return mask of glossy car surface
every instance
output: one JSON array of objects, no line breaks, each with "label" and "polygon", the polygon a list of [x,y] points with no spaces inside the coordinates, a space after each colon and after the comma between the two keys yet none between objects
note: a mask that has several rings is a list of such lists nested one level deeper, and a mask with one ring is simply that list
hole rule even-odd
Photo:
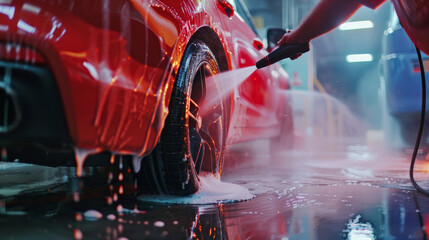
[{"label": "glossy car surface", "polygon": [[[392,12],[388,28],[385,32],[385,36],[383,40],[383,52],[381,64],[382,68],[383,84],[385,88],[385,92],[384,96],[387,113],[397,122],[400,134],[398,137],[402,137],[407,145],[411,145],[415,142],[421,106],[421,99],[422,95],[421,86],[421,74],[417,55],[415,47],[405,31],[401,26],[396,14],[393,10]],[[426,79],[429,79],[429,55],[422,53]],[[429,110],[428,104],[425,111]],[[428,86],[425,91],[428,91]]]},{"label": "glossy car surface", "polygon": [[[239,0],[206,0],[202,1],[186,0],[111,0],[53,0],[49,1],[33,0],[0,1],[0,52],[2,113],[0,146],[4,148],[2,157],[9,160],[17,158],[21,160],[52,165],[71,164],[65,156],[77,159],[78,173],[87,157],[101,156],[114,159],[116,155],[130,155],[135,159],[151,154],[159,142],[169,110],[170,98],[179,84],[180,75],[192,71],[186,67],[184,56],[192,44],[207,52],[209,58],[213,55],[214,63],[208,73],[203,73],[205,86],[206,74],[212,75],[253,65],[268,52],[261,48],[261,42],[249,25],[250,21],[247,11]],[[222,152],[227,144],[263,137],[275,137],[279,135],[285,115],[291,116],[290,107],[278,89],[288,89],[288,75],[278,64],[254,72],[221,101],[222,109],[221,120],[210,119],[209,128],[216,122],[222,129],[218,147],[215,134],[207,137],[204,142],[214,141],[210,148],[216,147],[216,159],[223,158]],[[191,115],[193,100],[189,103],[191,91],[184,93],[187,109],[186,114],[178,118],[186,118],[185,125]],[[197,67],[209,64],[206,56]],[[196,126],[190,128],[199,131],[201,127],[196,117]],[[216,163],[216,172],[220,173],[222,163]],[[192,91],[205,93],[206,89],[202,87]],[[189,59],[196,56],[190,51]],[[292,124],[287,124],[290,133]],[[192,132],[186,137],[192,138]],[[195,135],[201,138],[201,132]]]}]

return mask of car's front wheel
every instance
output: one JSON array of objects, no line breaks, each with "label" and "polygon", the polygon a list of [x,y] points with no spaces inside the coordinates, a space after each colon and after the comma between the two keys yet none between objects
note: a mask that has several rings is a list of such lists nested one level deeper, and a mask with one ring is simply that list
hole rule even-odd
[{"label": "car's front wheel", "polygon": [[[174,85],[169,107],[169,112],[158,144],[151,154],[142,159],[140,170],[136,174],[138,189],[146,193],[185,195],[195,193],[199,188],[199,175],[203,170],[216,175],[220,174],[221,165],[223,158],[225,145],[226,127],[225,113],[226,111],[224,98],[221,97],[221,91],[214,76],[220,71],[215,57],[209,47],[202,42],[197,40],[188,44],[183,57]],[[209,107],[202,110],[207,102],[211,103]]]}]

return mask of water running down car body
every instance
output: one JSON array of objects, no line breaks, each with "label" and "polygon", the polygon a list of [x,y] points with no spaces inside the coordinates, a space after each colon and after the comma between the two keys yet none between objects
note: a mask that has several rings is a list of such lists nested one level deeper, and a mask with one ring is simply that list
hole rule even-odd
[{"label": "water running down car body", "polygon": [[[234,87],[229,94],[221,94],[222,85],[215,80],[218,73],[255,65],[256,61],[268,53],[252,28],[247,10],[240,0],[177,1],[173,0],[97,0],[91,1],[79,0],[29,1],[15,0],[0,2],[0,93],[2,118],[0,122],[2,159],[12,161],[16,159],[26,162],[56,166],[77,164],[79,176],[83,166],[97,161],[108,162],[120,159],[133,161],[140,189],[150,193],[188,194],[198,190],[198,173],[205,170],[220,175],[225,147],[229,144],[263,137],[292,140],[293,119],[290,104],[277,90],[289,88],[287,73],[277,64],[254,72],[241,84]],[[217,97],[210,111],[201,116],[199,111],[206,100],[209,82],[213,80],[216,87],[209,90]]]}]

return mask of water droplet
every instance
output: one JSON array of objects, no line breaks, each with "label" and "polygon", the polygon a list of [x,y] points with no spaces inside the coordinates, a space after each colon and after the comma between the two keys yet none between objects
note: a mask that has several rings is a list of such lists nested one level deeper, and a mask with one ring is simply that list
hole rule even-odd
[{"label": "water droplet", "polygon": [[90,210],[86,211],[83,215],[84,216],[86,220],[91,221],[95,221],[100,219],[104,216],[101,213],[95,210]]},{"label": "water droplet", "polygon": [[134,156],[133,157],[133,164],[134,172],[137,173],[140,171],[142,158],[136,155]]},{"label": "water droplet", "polygon": [[80,200],[80,195],[78,191],[74,191],[73,194],[73,201],[75,202],[79,202]]},{"label": "water droplet", "polygon": [[83,235],[81,231],[82,230],[76,229],[74,229],[73,235],[74,233],[74,237],[76,240],[80,240],[83,239]]},{"label": "water droplet", "polygon": [[154,221],[154,226],[157,227],[164,227],[165,225],[166,224],[162,221],[156,221],[155,223]]},{"label": "water droplet", "polygon": [[83,217],[82,217],[81,213],[76,213],[75,216],[76,221],[82,221]]},{"label": "water droplet", "polygon": [[118,213],[122,213],[123,211],[123,206],[119,204],[117,207],[117,211]]},{"label": "water droplet", "polygon": [[76,174],[78,177],[82,177],[83,175],[83,169],[84,161],[86,160],[87,156],[91,154],[96,152],[97,151],[85,149],[75,148],[76,166]]}]

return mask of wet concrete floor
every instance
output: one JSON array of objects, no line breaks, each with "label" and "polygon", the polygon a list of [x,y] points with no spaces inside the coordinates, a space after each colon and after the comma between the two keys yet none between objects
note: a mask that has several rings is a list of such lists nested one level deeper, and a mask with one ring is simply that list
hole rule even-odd
[{"label": "wet concrete floor", "polygon": [[[248,188],[256,197],[244,202],[197,205],[159,204],[139,201],[134,194],[132,177],[124,167],[122,171],[98,168],[87,169],[84,178],[77,179],[73,168],[50,168],[14,163],[0,163],[0,239],[232,239],[425,239],[429,229],[429,198],[415,191],[409,181],[408,173],[410,153],[383,151],[362,145],[353,145],[332,151],[328,149],[309,150],[305,149],[271,153],[265,140],[232,147],[227,153],[221,181],[234,183]],[[423,187],[429,188],[429,169],[423,153],[417,162],[416,177]]]}]

